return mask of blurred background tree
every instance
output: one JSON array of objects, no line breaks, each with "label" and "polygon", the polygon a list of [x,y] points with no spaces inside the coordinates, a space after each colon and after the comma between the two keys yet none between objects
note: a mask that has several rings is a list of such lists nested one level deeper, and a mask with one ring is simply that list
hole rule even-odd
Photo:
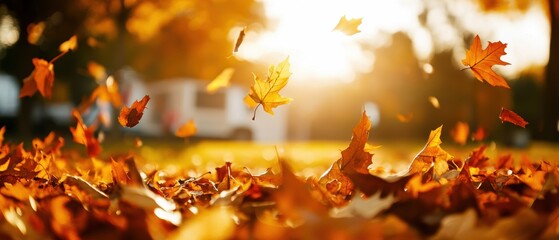
[{"label": "blurred background tree", "polygon": [[[234,38],[232,29],[248,26],[254,28],[263,27],[264,18],[261,5],[256,0],[238,0],[234,1],[214,0],[33,0],[26,1],[7,0],[0,3],[0,14],[4,20],[7,17],[12,20],[19,33],[19,37],[13,45],[0,49],[0,69],[20,80],[30,74],[33,68],[31,59],[35,57],[49,60],[58,54],[58,45],[74,34],[78,35],[79,43],[78,49],[59,60],[55,65],[56,82],[52,101],[72,101],[75,105],[91,92],[96,85],[87,72],[86,66],[89,61],[94,61],[104,66],[109,74],[114,73],[125,66],[129,66],[140,71],[146,81],[175,77],[190,77],[210,80],[226,67],[236,67],[238,75],[245,73],[249,76],[248,63],[231,58]],[[23,134],[28,132],[31,107],[34,98],[23,98],[18,123]]]}]

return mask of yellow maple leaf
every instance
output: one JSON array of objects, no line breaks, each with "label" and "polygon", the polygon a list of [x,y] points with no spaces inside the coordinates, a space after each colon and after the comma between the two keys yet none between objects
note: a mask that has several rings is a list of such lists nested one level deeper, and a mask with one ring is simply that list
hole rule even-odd
[{"label": "yellow maple leaf", "polygon": [[339,31],[347,35],[353,35],[357,33],[361,32],[358,28],[362,22],[362,18],[350,19],[346,18],[346,16],[342,16],[344,17],[341,17],[338,23],[334,29],[332,30],[335,31]]},{"label": "yellow maple leaf", "polygon": [[252,120],[255,120],[256,111],[261,104],[264,109],[264,111],[274,116],[273,108],[286,104],[292,101],[293,99],[281,96],[279,92],[286,85],[291,74],[289,70],[290,66],[289,59],[288,57],[276,66],[272,65],[269,68],[267,79],[262,79],[255,75],[254,76],[254,83],[251,87],[249,92],[243,101],[251,108],[255,108]]},{"label": "yellow maple leaf", "polygon": [[231,68],[226,68],[213,80],[206,86],[206,92],[210,93],[210,94],[214,93],[219,89],[225,87],[227,87],[231,78],[234,73],[235,69]]},{"label": "yellow maple leaf", "polygon": [[412,162],[409,168],[409,174],[418,173],[424,173],[428,171],[431,167],[434,167],[435,173],[438,176],[442,175],[444,172],[448,171],[448,166],[447,161],[454,157],[448,153],[440,147],[441,142],[440,138],[442,130],[442,125],[431,132],[428,139],[427,143],[420,153],[419,152]]}]

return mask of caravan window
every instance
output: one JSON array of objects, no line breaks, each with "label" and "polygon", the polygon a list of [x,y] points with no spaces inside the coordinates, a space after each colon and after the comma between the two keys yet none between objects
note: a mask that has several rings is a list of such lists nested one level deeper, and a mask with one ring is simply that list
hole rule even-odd
[{"label": "caravan window", "polygon": [[224,109],[225,107],[225,93],[223,92],[217,92],[213,94],[208,94],[207,92],[199,91],[198,93],[197,91],[196,102],[196,106],[200,108],[213,108]]}]

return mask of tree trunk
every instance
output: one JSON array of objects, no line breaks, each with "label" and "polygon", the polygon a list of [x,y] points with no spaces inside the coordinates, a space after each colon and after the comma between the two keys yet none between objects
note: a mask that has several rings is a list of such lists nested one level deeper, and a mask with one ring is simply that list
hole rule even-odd
[{"label": "tree trunk", "polygon": [[559,0],[549,0],[550,20],[551,29],[550,52],[548,66],[547,64],[545,79],[543,89],[543,124],[542,135],[546,140],[559,141],[559,131],[558,126],[559,122]]}]

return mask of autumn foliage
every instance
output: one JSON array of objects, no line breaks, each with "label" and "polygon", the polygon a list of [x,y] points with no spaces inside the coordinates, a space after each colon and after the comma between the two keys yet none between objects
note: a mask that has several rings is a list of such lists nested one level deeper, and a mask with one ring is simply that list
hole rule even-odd
[{"label": "autumn foliage", "polygon": [[[559,212],[559,168],[548,162],[533,163],[526,160],[516,163],[508,154],[491,160],[484,153],[486,146],[481,146],[464,159],[453,157],[442,148],[440,137],[442,126],[432,131],[425,146],[411,162],[408,171],[396,173],[373,171],[370,166],[375,160],[372,153],[366,151],[370,128],[368,117],[363,113],[347,147],[321,177],[301,178],[294,173],[286,160],[278,158],[279,171],[270,170],[254,173],[228,162],[208,174],[192,176],[137,165],[135,154],[117,155],[106,159],[69,155],[62,148],[65,140],[50,133],[45,139],[34,139],[31,148],[2,141],[0,161],[0,207],[3,213],[3,225],[2,236],[10,238],[57,238],[72,239],[106,237],[113,239],[131,238],[208,239],[243,238],[272,239],[297,238],[311,236],[322,239],[334,235],[351,239],[374,238],[436,239],[463,238],[467,239],[516,238],[528,239],[557,236],[557,216]],[[87,128],[78,126],[74,138],[88,146]],[[219,231],[211,224],[220,222]]]},{"label": "autumn foliage", "polygon": [[[70,128],[73,141],[85,147],[85,154],[63,149],[66,140],[52,133],[45,137],[33,139],[31,147],[4,141],[5,128],[0,128],[0,238],[13,239],[252,239],[426,239],[530,239],[559,237],[559,167],[547,161],[533,162],[526,158],[514,160],[510,155],[490,158],[485,155],[486,145],[481,145],[465,158],[450,155],[442,146],[443,125],[431,131],[424,146],[409,163],[408,168],[401,172],[389,172],[371,167],[374,161],[390,161],[390,159],[374,159],[374,148],[368,144],[372,124],[363,110],[348,145],[321,175],[303,178],[293,171],[289,162],[302,159],[285,159],[277,152],[277,162],[257,173],[229,161],[205,174],[197,175],[188,169],[169,171],[139,164],[141,157],[132,151],[126,154],[103,156],[96,124],[88,125],[82,119],[79,108],[72,112],[76,124]],[[289,57],[276,65],[270,65],[266,77],[255,76],[244,102],[255,111],[260,107],[273,116],[273,110],[293,100],[278,93],[286,86],[291,75]],[[476,36],[463,61],[478,80],[497,86],[508,88],[507,82],[490,68],[494,65],[508,65],[501,60],[506,44],[490,42],[486,49],[482,49],[480,39]],[[19,96],[32,96],[37,90],[46,98],[50,98],[54,81],[54,61],[78,46],[75,36],[60,45],[61,54],[50,61],[36,58],[32,60],[35,69],[25,81]],[[86,108],[95,101],[102,100],[120,108],[123,100],[118,97],[118,86],[107,77],[102,66],[89,63],[89,72],[101,83],[81,107]],[[121,108],[118,120],[121,126],[131,128],[139,124],[151,97],[147,96]],[[357,34],[361,19],[347,19],[343,16],[335,30],[350,35]],[[234,70],[226,69],[205,89],[210,93],[227,86]],[[452,131],[453,139],[462,145],[468,141],[469,125],[459,122]],[[501,120],[523,127],[528,123],[517,114],[503,107],[499,116]],[[195,121],[190,119],[175,131],[175,136],[186,139],[197,132]],[[237,52],[245,34],[244,28],[239,34],[233,53]],[[483,129],[477,129],[472,137],[480,142],[485,136]],[[438,98],[429,97],[433,107],[439,108]],[[136,138],[136,145],[141,147],[142,141]]]}]

